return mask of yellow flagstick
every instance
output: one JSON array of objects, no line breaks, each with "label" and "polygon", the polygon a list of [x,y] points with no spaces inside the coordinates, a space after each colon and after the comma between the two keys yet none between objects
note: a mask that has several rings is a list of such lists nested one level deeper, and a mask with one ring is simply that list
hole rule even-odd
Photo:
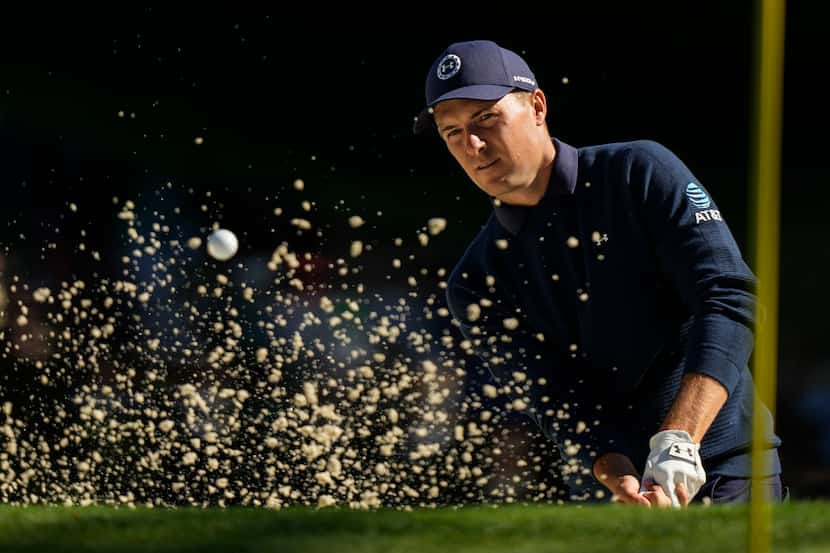
[{"label": "yellow flagstick", "polygon": [[[761,421],[764,404],[775,414],[778,343],[779,248],[782,103],[784,52],[785,0],[759,0],[759,8],[756,18],[756,72],[755,125],[752,150],[753,162],[751,174],[756,187],[754,232],[756,269],[758,280],[758,309],[755,323],[754,376],[757,391],[754,404],[754,421]],[[764,424],[753,424],[752,481],[748,549],[750,553],[766,553],[770,551],[772,514],[771,506],[760,484],[761,475],[769,472],[762,454],[766,440]]]}]

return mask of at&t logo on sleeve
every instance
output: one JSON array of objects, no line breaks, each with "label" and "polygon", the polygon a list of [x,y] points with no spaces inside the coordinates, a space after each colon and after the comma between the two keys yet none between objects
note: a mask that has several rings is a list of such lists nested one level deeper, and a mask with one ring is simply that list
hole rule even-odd
[{"label": "at&t logo on sleeve", "polygon": [[718,221],[722,221],[720,211],[715,209],[709,209],[711,205],[711,200],[703,188],[694,182],[690,182],[686,187],[686,196],[691,204],[697,211],[695,212],[696,224],[703,222],[714,220]]}]

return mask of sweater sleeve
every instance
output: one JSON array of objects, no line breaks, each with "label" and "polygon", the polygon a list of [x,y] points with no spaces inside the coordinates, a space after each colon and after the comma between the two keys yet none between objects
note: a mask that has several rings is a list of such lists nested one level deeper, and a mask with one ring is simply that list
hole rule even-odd
[{"label": "sweater sleeve", "polygon": [[684,371],[704,374],[718,380],[731,395],[737,385],[741,369],[747,363],[753,347],[753,319],[755,307],[755,278],[744,260],[723,216],[711,196],[679,158],[666,148],[654,142],[640,141],[630,151],[629,177],[636,203],[640,208],[662,272],[667,276],[693,316]]}]

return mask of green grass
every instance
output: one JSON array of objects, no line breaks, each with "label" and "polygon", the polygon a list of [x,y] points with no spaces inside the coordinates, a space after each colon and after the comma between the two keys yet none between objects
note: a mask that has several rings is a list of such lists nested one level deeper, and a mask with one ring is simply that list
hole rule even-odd
[{"label": "green grass", "polygon": [[[279,511],[241,508],[221,509],[118,509],[103,507],[70,508],[54,507],[0,507],[0,551],[101,552],[203,552],[373,552],[394,553],[444,551],[455,553],[626,552],[652,553],[741,552],[746,550],[747,511],[745,507],[695,507],[681,512],[634,509],[618,505],[554,506],[531,505],[406,511],[373,511],[290,509]],[[775,552],[830,552],[830,503],[795,502],[775,507],[773,544]]]}]

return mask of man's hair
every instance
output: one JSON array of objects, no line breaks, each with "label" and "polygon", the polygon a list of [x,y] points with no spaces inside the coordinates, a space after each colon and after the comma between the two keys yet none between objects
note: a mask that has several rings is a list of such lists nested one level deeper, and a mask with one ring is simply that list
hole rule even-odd
[{"label": "man's hair", "polygon": [[509,93],[514,94],[519,96],[524,97],[525,100],[530,101],[533,94],[533,92],[519,89],[516,89]]}]

